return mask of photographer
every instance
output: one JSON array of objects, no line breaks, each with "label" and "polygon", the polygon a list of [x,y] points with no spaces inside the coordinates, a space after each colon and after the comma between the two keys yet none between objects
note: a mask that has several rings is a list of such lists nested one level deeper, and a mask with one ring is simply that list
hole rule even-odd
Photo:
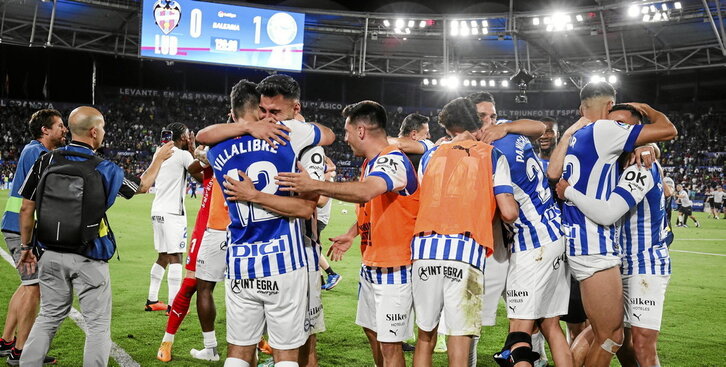
[{"label": "photographer", "polygon": [[[111,345],[110,333],[111,303],[110,275],[107,261],[114,255],[116,243],[105,217],[96,223],[98,230],[92,241],[76,243],[57,242],[52,244],[47,238],[60,238],[67,235],[68,227],[59,219],[56,234],[38,229],[34,234],[36,207],[38,201],[38,228],[47,227],[43,212],[54,209],[54,195],[63,195],[78,189],[72,185],[60,187],[51,179],[61,168],[70,166],[81,171],[92,162],[104,189],[105,200],[88,204],[83,200],[83,209],[88,205],[102,205],[101,215],[112,206],[117,195],[130,199],[134,194],[147,192],[154,181],[162,162],[171,156],[171,143],[160,148],[153,162],[140,179],[133,177],[124,177],[123,170],[112,162],[98,158],[93,153],[101,146],[105,134],[103,117],[99,111],[91,107],[77,107],[69,116],[69,126],[73,141],[67,146],[48,153],[36,162],[21,189],[23,200],[20,212],[21,256],[18,267],[27,272],[34,272],[37,265],[41,296],[41,309],[29,336],[20,360],[20,365],[39,366],[58,327],[70,312],[74,289],[78,294],[82,313],[87,325],[87,335],[84,353],[84,366],[107,366]],[[91,176],[83,176],[82,197],[99,200],[98,196],[91,195],[91,187],[84,184],[93,180]],[[73,203],[68,203],[65,213],[61,207],[60,213],[71,220],[86,213],[72,213]],[[43,254],[39,262],[34,252]],[[85,231],[76,238],[84,238]]]}]

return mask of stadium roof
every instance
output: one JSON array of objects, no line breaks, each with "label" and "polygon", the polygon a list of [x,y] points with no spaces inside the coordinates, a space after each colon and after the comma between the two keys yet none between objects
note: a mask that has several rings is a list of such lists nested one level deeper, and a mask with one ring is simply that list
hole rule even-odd
[{"label": "stadium roof", "polygon": [[[306,13],[306,28],[303,72],[392,77],[434,78],[456,73],[460,78],[483,77],[505,78],[524,68],[540,80],[558,77],[569,78],[575,85],[594,74],[658,72],[726,66],[726,49],[723,45],[724,31],[719,2],[703,0],[661,1],[568,1],[561,7],[553,7],[549,1],[416,1],[389,2],[381,0],[351,3],[329,0],[285,0],[270,5],[269,1],[242,2],[226,1],[233,4],[294,10]],[[134,57],[138,57],[140,0],[6,0],[2,5],[1,43],[37,47],[53,47]],[[468,35],[462,37],[463,29],[451,24],[466,26]],[[395,26],[399,18],[405,27]]]}]

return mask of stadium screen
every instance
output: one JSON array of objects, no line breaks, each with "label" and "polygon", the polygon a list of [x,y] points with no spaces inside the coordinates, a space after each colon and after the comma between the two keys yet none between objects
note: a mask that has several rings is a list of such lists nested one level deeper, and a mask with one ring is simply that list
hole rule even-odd
[{"label": "stadium screen", "polygon": [[152,58],[243,66],[300,71],[302,64],[305,14],[190,0],[143,0],[141,35],[140,56]]}]

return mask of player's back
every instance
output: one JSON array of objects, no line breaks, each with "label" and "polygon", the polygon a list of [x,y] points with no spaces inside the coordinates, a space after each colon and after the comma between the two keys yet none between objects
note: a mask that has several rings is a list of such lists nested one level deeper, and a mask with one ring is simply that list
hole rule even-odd
[{"label": "player's back", "polygon": [[511,247],[512,252],[523,251],[539,247],[543,244],[553,242],[560,238],[560,211],[555,204],[547,179],[545,171],[528,137],[516,134],[508,134],[503,138],[491,143],[503,153],[509,164],[515,200],[519,203],[519,218],[509,226],[514,231],[514,242]]},{"label": "player's back", "polygon": [[152,205],[151,213],[166,213],[178,215],[185,215],[185,192],[188,175],[187,169],[193,160],[192,154],[188,151],[173,147],[171,157],[162,163],[157,177],[155,183],[155,196]]},{"label": "player's back", "polygon": [[622,268],[623,274],[646,274],[663,275],[670,274],[670,260],[666,241],[668,233],[663,185],[660,166],[656,161],[649,170],[641,174],[633,167],[629,167],[623,175],[632,175],[637,180],[645,181],[644,175],[650,175],[652,179],[648,180],[650,187],[642,201],[630,209],[623,218],[620,234],[621,243],[624,254]]},{"label": "player's back", "polygon": [[[234,279],[257,278],[286,273],[306,265],[303,250],[303,231],[299,222],[294,218],[283,217],[267,210],[257,204],[246,202],[228,202],[230,219],[228,245],[228,277]],[[287,145],[270,146],[267,142],[248,135],[224,141],[212,147],[208,153],[208,159],[214,171],[215,177],[221,186],[224,181],[224,175],[238,179],[238,170],[243,171],[253,182],[257,190],[266,193],[289,197],[291,193],[280,191],[274,177],[280,172],[294,172],[298,155],[301,149],[308,145],[317,144],[320,134],[315,126],[291,120],[283,123],[291,128],[290,141]]]},{"label": "player's back", "polygon": [[[563,176],[574,188],[588,196],[603,200],[607,200],[610,193],[616,185],[619,177],[618,159],[622,153],[632,151],[642,125],[630,125],[610,120],[599,120],[580,129],[572,136],[563,165]],[[562,210],[562,223],[563,233],[568,237],[569,255],[617,255],[618,251],[615,247],[616,225],[601,226],[587,218],[572,202],[566,202]]]}]

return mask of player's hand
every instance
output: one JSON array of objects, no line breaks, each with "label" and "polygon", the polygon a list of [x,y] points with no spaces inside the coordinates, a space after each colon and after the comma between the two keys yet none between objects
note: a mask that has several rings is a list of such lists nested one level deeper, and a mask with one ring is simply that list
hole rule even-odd
[{"label": "player's hand", "polygon": [[278,145],[287,145],[287,140],[289,140],[289,133],[291,129],[281,124],[278,124],[274,118],[266,118],[261,120],[253,122],[248,122],[248,133],[254,137],[266,141],[269,145],[274,147]]},{"label": "player's hand", "polygon": [[628,165],[637,164],[639,168],[645,167],[650,169],[652,165],[656,158],[656,152],[654,147],[650,145],[644,145],[646,146],[637,147],[631,157],[628,163]]},{"label": "player's hand", "polygon": [[654,109],[648,105],[649,104],[634,102],[629,102],[625,104],[627,104],[632,106],[637,110],[645,117],[649,117],[650,112]]},{"label": "player's hand", "polygon": [[224,189],[224,193],[228,196],[228,200],[233,201],[240,201],[253,202],[259,193],[256,189],[251,179],[242,171],[238,169],[238,175],[240,180],[235,179],[226,175],[223,176],[225,180],[223,183]]},{"label": "player's hand", "polygon": [[480,140],[485,143],[490,144],[494,141],[498,140],[506,136],[508,132],[507,128],[504,123],[499,125],[494,125],[487,128],[486,130],[482,131],[482,135]]},{"label": "player's hand", "polygon": [[31,250],[22,250],[19,261],[17,265],[17,268],[24,273],[29,275],[35,273],[37,268],[37,259]]},{"label": "player's hand", "polygon": [[160,147],[157,147],[155,154],[155,158],[153,159],[161,159],[161,161],[164,161],[170,158],[173,154],[172,148],[174,147],[174,143],[175,142],[171,141],[166,143]]},{"label": "player's hand", "polygon": [[328,258],[333,261],[341,261],[345,252],[349,250],[353,242],[353,238],[347,234],[343,234],[329,239],[332,243],[327,253]]},{"label": "player's hand", "polygon": [[195,150],[193,155],[195,159],[196,159],[204,164],[208,166],[209,164],[207,157],[207,152],[206,148],[208,148],[204,145],[199,145]]},{"label": "player's hand", "polygon": [[326,156],[325,157],[325,161],[326,169],[325,173],[327,173],[332,172],[337,170],[337,168],[336,166],[330,157]]},{"label": "player's hand", "polygon": [[304,167],[298,162],[297,165],[299,172],[282,172],[275,176],[276,184],[280,187],[280,191],[290,191],[298,193],[302,193],[313,192],[318,181],[311,179]]},{"label": "player's hand", "polygon": [[556,192],[558,197],[563,200],[566,200],[565,195],[565,191],[570,185],[568,181],[564,179],[560,179],[556,186]]},{"label": "player's hand", "polygon": [[565,131],[564,135],[568,135],[571,136],[580,129],[586,126],[592,122],[592,121],[582,116],[579,120],[572,125]]}]

